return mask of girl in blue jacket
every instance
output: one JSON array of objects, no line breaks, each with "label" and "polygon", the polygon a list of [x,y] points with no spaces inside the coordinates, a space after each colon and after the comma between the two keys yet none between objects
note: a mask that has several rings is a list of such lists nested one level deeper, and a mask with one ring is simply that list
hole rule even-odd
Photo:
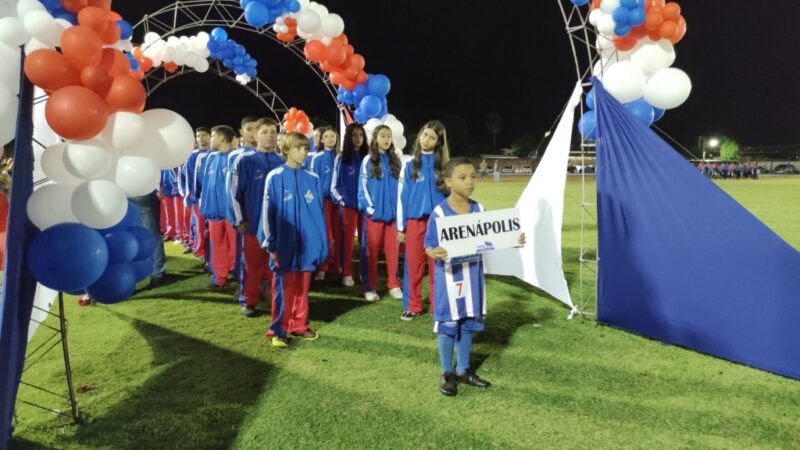
[{"label": "girl in blue jacket", "polygon": [[329,257],[320,267],[314,279],[320,281],[325,279],[325,275],[331,267],[337,275],[341,271],[334,241],[339,239],[341,229],[337,205],[332,201],[330,188],[332,183],[334,163],[338,150],[338,135],[331,126],[319,127],[320,142],[319,151],[311,158],[310,171],[318,176],[323,187],[323,202],[327,239],[329,247]]},{"label": "girl in blue jacket", "polygon": [[403,294],[397,274],[398,258],[398,246],[395,224],[397,205],[397,190],[400,167],[400,161],[394,151],[391,128],[382,124],[374,130],[369,150],[369,157],[365,158],[361,165],[360,180],[358,193],[359,209],[365,215],[361,243],[361,276],[364,286],[365,298],[369,301],[375,301],[380,298],[377,293],[377,270],[379,249],[382,247],[386,259],[389,291],[391,296],[400,300]]},{"label": "girl in blue jacket", "polygon": [[358,198],[359,172],[363,158],[368,154],[369,149],[366,139],[366,132],[361,124],[354,122],[347,126],[343,141],[341,154],[336,156],[331,184],[331,198],[340,207],[341,221],[341,233],[334,238],[336,242],[340,265],[342,269],[342,284],[349,287],[354,285],[353,274],[352,253],[356,231],[360,221]]},{"label": "girl in blue jacket", "polygon": [[400,319],[412,320],[423,311],[421,291],[426,262],[428,263],[430,311],[434,311],[434,260],[426,255],[424,249],[424,241],[429,217],[433,209],[444,200],[448,190],[444,183],[443,170],[449,158],[445,126],[438,119],[425,124],[420,130],[413,148],[413,159],[406,161],[402,168],[398,190],[397,217],[398,242],[405,242],[405,266],[403,282],[403,312]]},{"label": "girl in blue jacket", "polygon": [[286,135],[283,141],[286,164],[270,172],[266,180],[259,236],[262,245],[270,254],[270,265],[274,273],[272,308],[272,322],[266,334],[272,341],[272,346],[287,347],[289,334],[307,340],[315,340],[319,336],[308,327],[308,292],[312,273],[327,259],[328,251],[323,210],[323,189],[318,176],[302,168],[308,152],[308,139],[300,133],[293,132]]}]

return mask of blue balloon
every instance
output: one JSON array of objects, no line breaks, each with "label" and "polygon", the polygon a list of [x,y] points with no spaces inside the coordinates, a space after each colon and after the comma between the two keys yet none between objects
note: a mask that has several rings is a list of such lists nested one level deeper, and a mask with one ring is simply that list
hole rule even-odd
[{"label": "blue balloon", "polygon": [[384,75],[380,74],[370,74],[368,77],[367,85],[369,93],[374,96],[381,97],[386,96],[389,92],[391,88],[391,84],[389,78]]},{"label": "blue balloon", "polygon": [[593,140],[597,139],[597,125],[596,116],[594,111],[586,111],[581,118],[578,125],[579,130],[584,139]]},{"label": "blue balloon", "polygon": [[86,288],[87,294],[93,299],[101,303],[108,304],[112,304],[120,302],[128,298],[134,293],[136,282],[136,276],[133,266],[129,263],[120,263],[118,264],[109,264],[106,270],[98,280]]},{"label": "blue balloon", "polygon": [[61,5],[60,0],[41,0],[41,3],[44,5],[48,12],[52,13],[57,10],[61,9]]},{"label": "blue balloon", "polygon": [[582,6],[588,4],[589,0],[571,0],[572,3],[577,6]]},{"label": "blue balloon", "polygon": [[245,72],[249,78],[255,78],[257,75],[257,70],[253,67],[247,67],[245,71]]},{"label": "blue balloon", "polygon": [[360,109],[357,109],[354,113],[354,118],[358,123],[362,123],[362,124],[368,121],[368,118],[365,117],[363,113]]},{"label": "blue balloon", "polygon": [[353,90],[353,95],[356,102],[360,102],[364,97],[370,94],[368,87],[366,83],[363,83],[356,86]]},{"label": "blue balloon", "polygon": [[255,27],[262,27],[270,21],[270,14],[268,8],[263,4],[254,0],[246,6],[244,13],[245,19],[247,23]]},{"label": "blue balloon", "polygon": [[652,121],[656,122],[663,118],[665,114],[665,109],[664,109],[653,107],[654,111],[654,120]]},{"label": "blue balloon", "polygon": [[244,9],[251,3],[256,0],[240,0],[240,6],[243,10]]},{"label": "blue balloon", "polygon": [[246,66],[249,67],[253,68],[257,67],[257,63],[255,60],[251,59],[247,61]]},{"label": "blue balloon", "polygon": [[238,56],[236,57],[234,57],[233,60],[235,66],[242,66],[244,62],[243,58]]},{"label": "blue balloon", "polygon": [[224,41],[228,39],[228,35],[226,31],[222,28],[221,27],[217,27],[212,30],[211,35],[213,39],[220,41]]},{"label": "blue balloon", "polygon": [[653,107],[648,102],[643,99],[639,99],[625,104],[624,107],[635,117],[641,122],[647,126],[650,126],[653,122],[655,113]]},{"label": "blue balloon", "polygon": [[294,13],[298,12],[301,8],[299,1],[295,0],[290,0],[287,8],[289,12]]},{"label": "blue balloon", "polygon": [[219,42],[215,40],[212,39],[208,41],[207,46],[207,47],[212,53],[216,51],[219,47]]},{"label": "blue balloon", "polygon": [[231,46],[227,46],[223,52],[225,60],[226,59],[233,59],[235,56],[235,50]]},{"label": "blue balloon", "polygon": [[617,25],[614,30],[615,34],[621,37],[627,36],[631,32],[631,28],[628,24],[623,26]]},{"label": "blue balloon", "polygon": [[135,278],[137,282],[141,281],[150,276],[152,272],[154,267],[152,254],[150,257],[143,259],[139,261],[134,261],[130,263],[134,270]]},{"label": "blue balloon", "polygon": [[130,201],[128,201],[128,206],[126,214],[120,222],[109,228],[96,230],[103,235],[114,231],[125,230],[132,226],[141,226],[141,216],[138,207]]},{"label": "blue balloon", "polygon": [[109,254],[108,248],[102,235],[96,231],[81,224],[71,223],[62,223],[51,227],[38,234],[34,239],[28,251],[28,263],[31,271],[38,282],[52,289],[60,291],[76,291],[84,288],[98,280],[108,266]]},{"label": "blue balloon", "polygon": [[388,113],[388,103],[386,99],[385,98],[381,100],[382,106],[380,112],[374,117],[380,118],[386,116]]},{"label": "blue balloon", "polygon": [[137,239],[139,246],[138,252],[132,261],[139,261],[153,255],[153,253],[157,244],[156,238],[152,231],[149,230],[140,226],[135,226],[127,229],[127,231],[133,234]]},{"label": "blue balloon", "polygon": [[282,2],[282,0],[259,0],[262,2],[268,7],[271,8],[279,6]]},{"label": "blue balloon", "polygon": [[585,99],[585,103],[588,109],[590,110],[594,110],[595,108],[595,101],[596,103],[595,94],[595,89],[593,88],[586,94]]},{"label": "blue balloon", "polygon": [[121,34],[120,37],[121,40],[126,40],[132,38],[133,30],[131,24],[124,20],[125,19],[121,19],[116,21],[116,22],[120,29]]},{"label": "blue balloon", "polygon": [[234,48],[234,56],[241,57],[243,57],[247,54],[246,49],[242,46],[237,44]]},{"label": "blue balloon", "polygon": [[620,6],[625,8],[628,9],[632,9],[636,8],[640,6],[640,0],[621,0],[620,2]]},{"label": "blue balloon", "polygon": [[105,234],[104,238],[108,247],[109,255],[109,264],[114,264],[132,261],[137,255],[139,248],[139,243],[137,238],[134,234],[124,230],[120,230]]},{"label": "blue balloon", "polygon": [[358,110],[366,117],[373,117],[377,115],[381,110],[382,106],[380,98],[374,95],[367,95],[360,101]]},{"label": "blue balloon", "polygon": [[645,21],[646,17],[645,8],[641,7],[631,10],[628,21],[629,25],[634,26],[638,26],[642,25]]},{"label": "blue balloon", "polygon": [[612,17],[617,26],[620,27],[628,24],[630,15],[630,10],[626,8],[620,6],[615,9],[612,14]]}]

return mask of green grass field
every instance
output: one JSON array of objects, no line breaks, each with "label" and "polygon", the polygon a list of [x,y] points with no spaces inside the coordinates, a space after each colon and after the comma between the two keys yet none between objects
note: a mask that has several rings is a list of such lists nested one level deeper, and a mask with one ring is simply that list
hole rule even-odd
[{"label": "green grass field", "polygon": [[[708,448],[755,449],[800,448],[800,383],[788,379],[596,324],[590,316],[567,321],[567,308],[541,292],[512,279],[492,277],[488,282],[489,310],[487,329],[475,342],[473,360],[481,375],[496,384],[486,391],[463,386],[455,399],[439,395],[436,343],[428,316],[410,323],[399,321],[400,303],[387,297],[375,304],[366,303],[357,288],[345,289],[333,283],[312,286],[311,324],[322,336],[317,342],[300,342],[286,350],[271,348],[262,336],[268,322],[267,313],[255,319],[242,318],[231,291],[209,292],[198,261],[179,254],[179,247],[168,243],[170,283],[115,306],[77,307],[74,297],[68,297],[69,340],[75,384],[87,391],[77,395],[85,423],[75,426],[50,413],[18,403],[17,445],[22,448],[186,449],[247,449],[320,448],[367,449],[603,448],[690,449]],[[800,178],[764,178],[758,181],[721,181],[722,187],[796,248],[800,248]],[[563,243],[565,266],[574,299],[579,300],[580,182],[576,177],[568,182]],[[527,180],[482,182],[475,197],[491,209],[513,206]],[[60,352],[54,352],[26,373],[24,379],[63,394],[66,389]],[[23,386],[20,395],[24,400],[57,406],[49,396]],[[586,275],[584,296],[590,295],[595,279]],[[583,308],[594,311],[594,298],[583,298]]]}]

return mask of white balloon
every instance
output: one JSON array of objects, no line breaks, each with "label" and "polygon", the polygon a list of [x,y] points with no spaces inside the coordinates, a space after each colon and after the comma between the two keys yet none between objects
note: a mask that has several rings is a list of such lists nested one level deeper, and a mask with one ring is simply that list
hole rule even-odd
[{"label": "white balloon", "polygon": [[620,0],[602,0],[602,2],[600,8],[604,13],[609,14],[613,13],[614,10],[620,6]]},{"label": "white balloon", "polygon": [[13,95],[9,104],[6,110],[0,114],[0,144],[4,145],[10,142],[14,139],[16,132],[16,127],[18,112],[19,101],[15,94]]},{"label": "white balloon", "polygon": [[298,28],[304,32],[310,34],[316,32],[320,28],[321,24],[321,20],[319,15],[314,11],[309,9],[305,9],[300,11],[297,15],[297,20]]},{"label": "white balloon", "polygon": [[589,23],[594,26],[597,26],[598,22],[598,21],[603,15],[603,13],[601,9],[595,9],[590,12],[588,19]]},{"label": "white balloon", "polygon": [[322,20],[322,33],[327,36],[333,38],[340,35],[344,32],[345,25],[343,19],[337,14],[329,14]]},{"label": "white balloon", "polygon": [[41,230],[60,223],[78,223],[78,220],[73,213],[71,207],[71,198],[77,186],[73,185],[49,184],[36,189],[29,198],[27,204],[27,214],[33,224]]},{"label": "white balloon", "polygon": [[633,63],[637,64],[646,76],[650,76],[663,69],[670,67],[674,62],[676,57],[673,45],[668,40],[663,39],[658,42],[651,41],[650,39],[643,39],[644,43],[640,46],[631,52],[630,58]]},{"label": "white balloon", "polygon": [[17,16],[21,19],[26,18],[28,14],[37,11],[47,11],[43,4],[36,0],[21,0],[16,4]]},{"label": "white balloon", "polygon": [[25,44],[24,49],[26,55],[27,55],[34,51],[41,49],[54,49],[54,46],[40,41],[36,38],[32,38]]},{"label": "white balloon", "polygon": [[110,151],[103,147],[102,142],[91,140],[88,141],[72,142],[68,144],[63,156],[64,166],[71,175],[84,180],[100,179],[108,170],[112,162],[113,157]]},{"label": "white balloon", "polygon": [[107,143],[119,154],[125,154],[125,150],[132,148],[143,140],[146,129],[144,119],[138,114],[127,112],[117,112],[110,115],[107,121],[104,129],[100,136],[103,141]]},{"label": "white balloon", "polygon": [[103,229],[112,227],[123,219],[127,211],[127,199],[123,190],[114,183],[106,180],[92,180],[81,184],[77,187],[71,199],[71,210],[79,222],[91,228]]},{"label": "white balloon", "polygon": [[16,14],[15,9],[15,8],[10,5],[6,2],[2,1],[0,1],[0,17],[12,16]]},{"label": "white balloon", "polygon": [[30,35],[26,32],[21,20],[15,17],[4,17],[0,19],[0,40],[10,46],[15,47],[23,45],[30,39]]},{"label": "white balloon", "polygon": [[35,10],[27,14],[24,18],[23,24],[26,32],[41,42],[54,46],[59,43],[60,36],[63,30],[51,15],[46,10]]},{"label": "white balloon", "polygon": [[613,35],[616,24],[613,18],[610,14],[602,15],[598,20],[597,27],[599,33],[605,36],[609,36]]},{"label": "white balloon", "polygon": [[201,59],[194,68],[197,72],[203,73],[208,71],[210,67],[209,61],[206,59]]},{"label": "white balloon", "polygon": [[655,73],[647,82],[644,92],[644,96],[645,100],[655,107],[665,109],[672,109],[678,107],[686,101],[691,93],[692,88],[692,84],[688,75],[680,69],[674,68],[665,68]]},{"label": "white balloon", "polygon": [[136,156],[123,156],[117,159],[115,178],[115,182],[125,193],[128,197],[141,196],[149,193],[158,188],[160,180],[160,169],[156,162],[148,158]]},{"label": "white balloon", "polygon": [[49,179],[59,184],[74,185],[84,182],[70,173],[66,168],[64,164],[64,154],[68,144],[66,143],[60,143],[49,146],[45,149],[42,154],[40,163],[42,171]]},{"label": "white balloon", "polygon": [[629,61],[621,61],[605,69],[603,80],[603,85],[609,93],[621,103],[626,103],[638,99],[644,94],[646,78],[638,66]]},{"label": "white balloon", "polygon": [[392,120],[387,120],[384,117],[384,124],[390,127],[392,131],[393,136],[402,136],[404,132],[404,127],[402,123],[396,119]]},{"label": "white balloon", "polygon": [[405,147],[407,143],[407,141],[405,137],[401,134],[402,135],[397,135],[393,134],[394,137],[393,142],[396,150],[402,152],[402,151]]},{"label": "white balloon", "polygon": [[20,61],[20,50],[12,47],[0,41],[0,61],[3,61],[0,65],[0,83],[5,84],[15,95],[19,93],[20,77],[21,70]]},{"label": "white balloon", "polygon": [[182,116],[172,111],[164,109],[146,110],[141,116],[144,120],[146,129],[145,136],[142,142],[132,149],[128,154],[132,155],[148,157],[156,161],[161,169],[168,169],[176,167],[186,161],[194,147],[195,140],[193,128]]}]

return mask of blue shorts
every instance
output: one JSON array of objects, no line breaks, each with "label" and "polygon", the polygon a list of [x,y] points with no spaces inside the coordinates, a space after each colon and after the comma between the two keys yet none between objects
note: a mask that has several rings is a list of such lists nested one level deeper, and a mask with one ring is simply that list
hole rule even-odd
[{"label": "blue shorts", "polygon": [[434,321],[433,331],[436,333],[456,337],[460,335],[461,331],[474,332],[485,331],[485,323],[482,317],[480,318],[464,318],[457,321]]}]

